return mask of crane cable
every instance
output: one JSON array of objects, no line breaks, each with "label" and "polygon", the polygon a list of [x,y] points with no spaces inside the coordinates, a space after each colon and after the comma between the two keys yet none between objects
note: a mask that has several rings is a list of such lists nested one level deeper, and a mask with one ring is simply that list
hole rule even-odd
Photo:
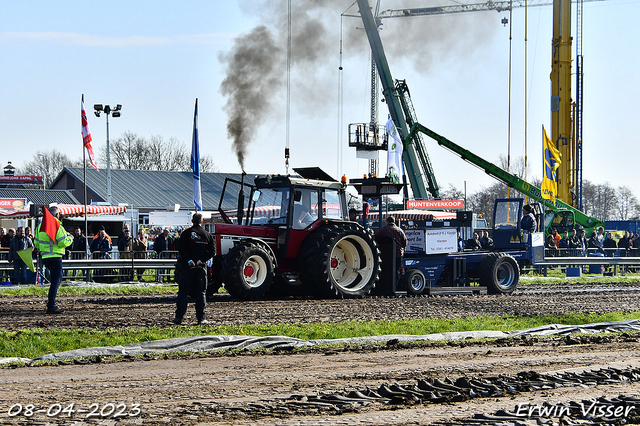
[{"label": "crane cable", "polygon": [[[508,142],[507,165],[507,172],[511,172],[510,168],[511,158],[511,103],[512,81],[512,43],[513,21],[513,1],[511,0],[510,3],[510,11],[509,22],[510,26],[509,43],[509,54],[508,77]],[[507,196],[510,197],[510,187],[507,187]]]},{"label": "crane cable", "polygon": [[[528,164],[528,108],[527,104],[528,100],[527,95],[528,73],[528,2],[525,0],[525,9],[524,11],[525,15],[524,19],[525,23],[524,42],[525,45],[524,50],[524,179],[526,182],[528,178],[527,174]],[[525,197],[525,203],[528,203],[528,197]]]},{"label": "crane cable", "polygon": [[287,75],[286,116],[286,123],[285,168],[285,174],[288,175],[289,173],[290,141],[290,120],[291,98],[291,67],[292,45],[292,34],[291,17],[292,13],[291,6],[291,0],[288,0],[288,28],[287,51],[287,67],[286,71]]},{"label": "crane cable", "polygon": [[339,52],[338,84],[338,89],[337,134],[337,147],[336,176],[341,177],[343,168],[342,157],[343,131],[342,133],[343,119],[343,25],[344,11],[340,18],[341,22],[340,27]]}]

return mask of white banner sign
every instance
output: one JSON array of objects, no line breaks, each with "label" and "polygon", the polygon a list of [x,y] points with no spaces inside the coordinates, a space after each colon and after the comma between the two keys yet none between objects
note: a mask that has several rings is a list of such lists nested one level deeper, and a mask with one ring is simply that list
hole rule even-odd
[{"label": "white banner sign", "polygon": [[431,254],[452,253],[458,251],[457,240],[457,230],[454,228],[441,228],[437,229],[426,230],[426,254]]},{"label": "white banner sign", "polygon": [[411,229],[413,230],[406,230],[405,234],[407,238],[407,246],[405,251],[408,253],[425,253],[425,234],[424,230]]}]

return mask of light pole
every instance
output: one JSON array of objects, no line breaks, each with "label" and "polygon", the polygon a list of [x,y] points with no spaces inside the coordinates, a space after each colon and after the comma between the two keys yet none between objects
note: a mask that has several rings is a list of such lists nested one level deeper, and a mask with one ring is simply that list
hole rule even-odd
[{"label": "light pole", "polygon": [[100,117],[101,111],[105,113],[106,117],[106,126],[107,160],[107,201],[110,205],[112,204],[111,183],[111,173],[110,156],[109,133],[109,115],[111,114],[114,118],[118,118],[121,114],[120,111],[123,105],[117,104],[113,109],[108,105],[94,104],[94,113],[96,117]]}]

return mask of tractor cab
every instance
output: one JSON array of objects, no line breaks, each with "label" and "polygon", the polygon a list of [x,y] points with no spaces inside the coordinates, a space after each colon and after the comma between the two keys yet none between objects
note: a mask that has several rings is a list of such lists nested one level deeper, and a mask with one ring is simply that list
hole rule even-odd
[{"label": "tractor cab", "polygon": [[550,210],[545,211],[545,218],[544,222],[545,226],[545,233],[550,234],[552,229],[556,227],[558,234],[562,235],[565,232],[570,232],[576,225],[575,220],[575,216],[573,212],[569,210],[560,210],[556,211]]},{"label": "tractor cab", "polygon": [[303,230],[313,225],[316,221],[325,219],[344,220],[348,219],[344,191],[344,186],[338,182],[318,181],[287,176],[269,176],[256,179],[252,197],[253,204],[252,208],[253,212],[250,223],[252,225],[281,226],[297,230]]},{"label": "tractor cab", "polygon": [[222,222],[216,222],[212,228],[216,242],[216,253],[212,275],[214,283],[222,283],[232,296],[242,299],[258,299],[270,291],[283,294],[302,294],[323,297],[360,297],[370,293],[378,280],[381,260],[377,245],[371,234],[359,224],[348,221],[346,197],[346,182],[308,178],[282,175],[257,177],[252,182],[225,180],[219,209]]},{"label": "tractor cab", "polygon": [[231,227],[228,231],[247,236],[265,236],[279,258],[295,258],[302,241],[308,234],[328,220],[347,221],[348,217],[344,183],[333,180],[329,181],[289,176],[270,175],[262,177],[256,177],[252,184],[226,179],[219,207],[219,211],[225,223],[243,226],[235,231]]},{"label": "tractor cab", "polygon": [[496,250],[518,249],[518,250],[525,249],[530,244],[529,240],[530,236],[528,232],[522,230],[521,221],[523,214],[524,200],[521,198],[509,198],[505,199],[497,199],[494,205],[493,220],[494,218],[493,235],[494,245]]}]

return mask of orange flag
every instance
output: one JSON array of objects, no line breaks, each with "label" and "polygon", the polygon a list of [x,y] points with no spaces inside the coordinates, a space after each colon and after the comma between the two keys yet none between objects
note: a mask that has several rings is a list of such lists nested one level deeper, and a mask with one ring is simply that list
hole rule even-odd
[{"label": "orange flag", "polygon": [[60,224],[56,218],[51,214],[47,207],[43,208],[43,218],[40,229],[41,232],[45,232],[54,243],[56,238],[56,237]]}]

